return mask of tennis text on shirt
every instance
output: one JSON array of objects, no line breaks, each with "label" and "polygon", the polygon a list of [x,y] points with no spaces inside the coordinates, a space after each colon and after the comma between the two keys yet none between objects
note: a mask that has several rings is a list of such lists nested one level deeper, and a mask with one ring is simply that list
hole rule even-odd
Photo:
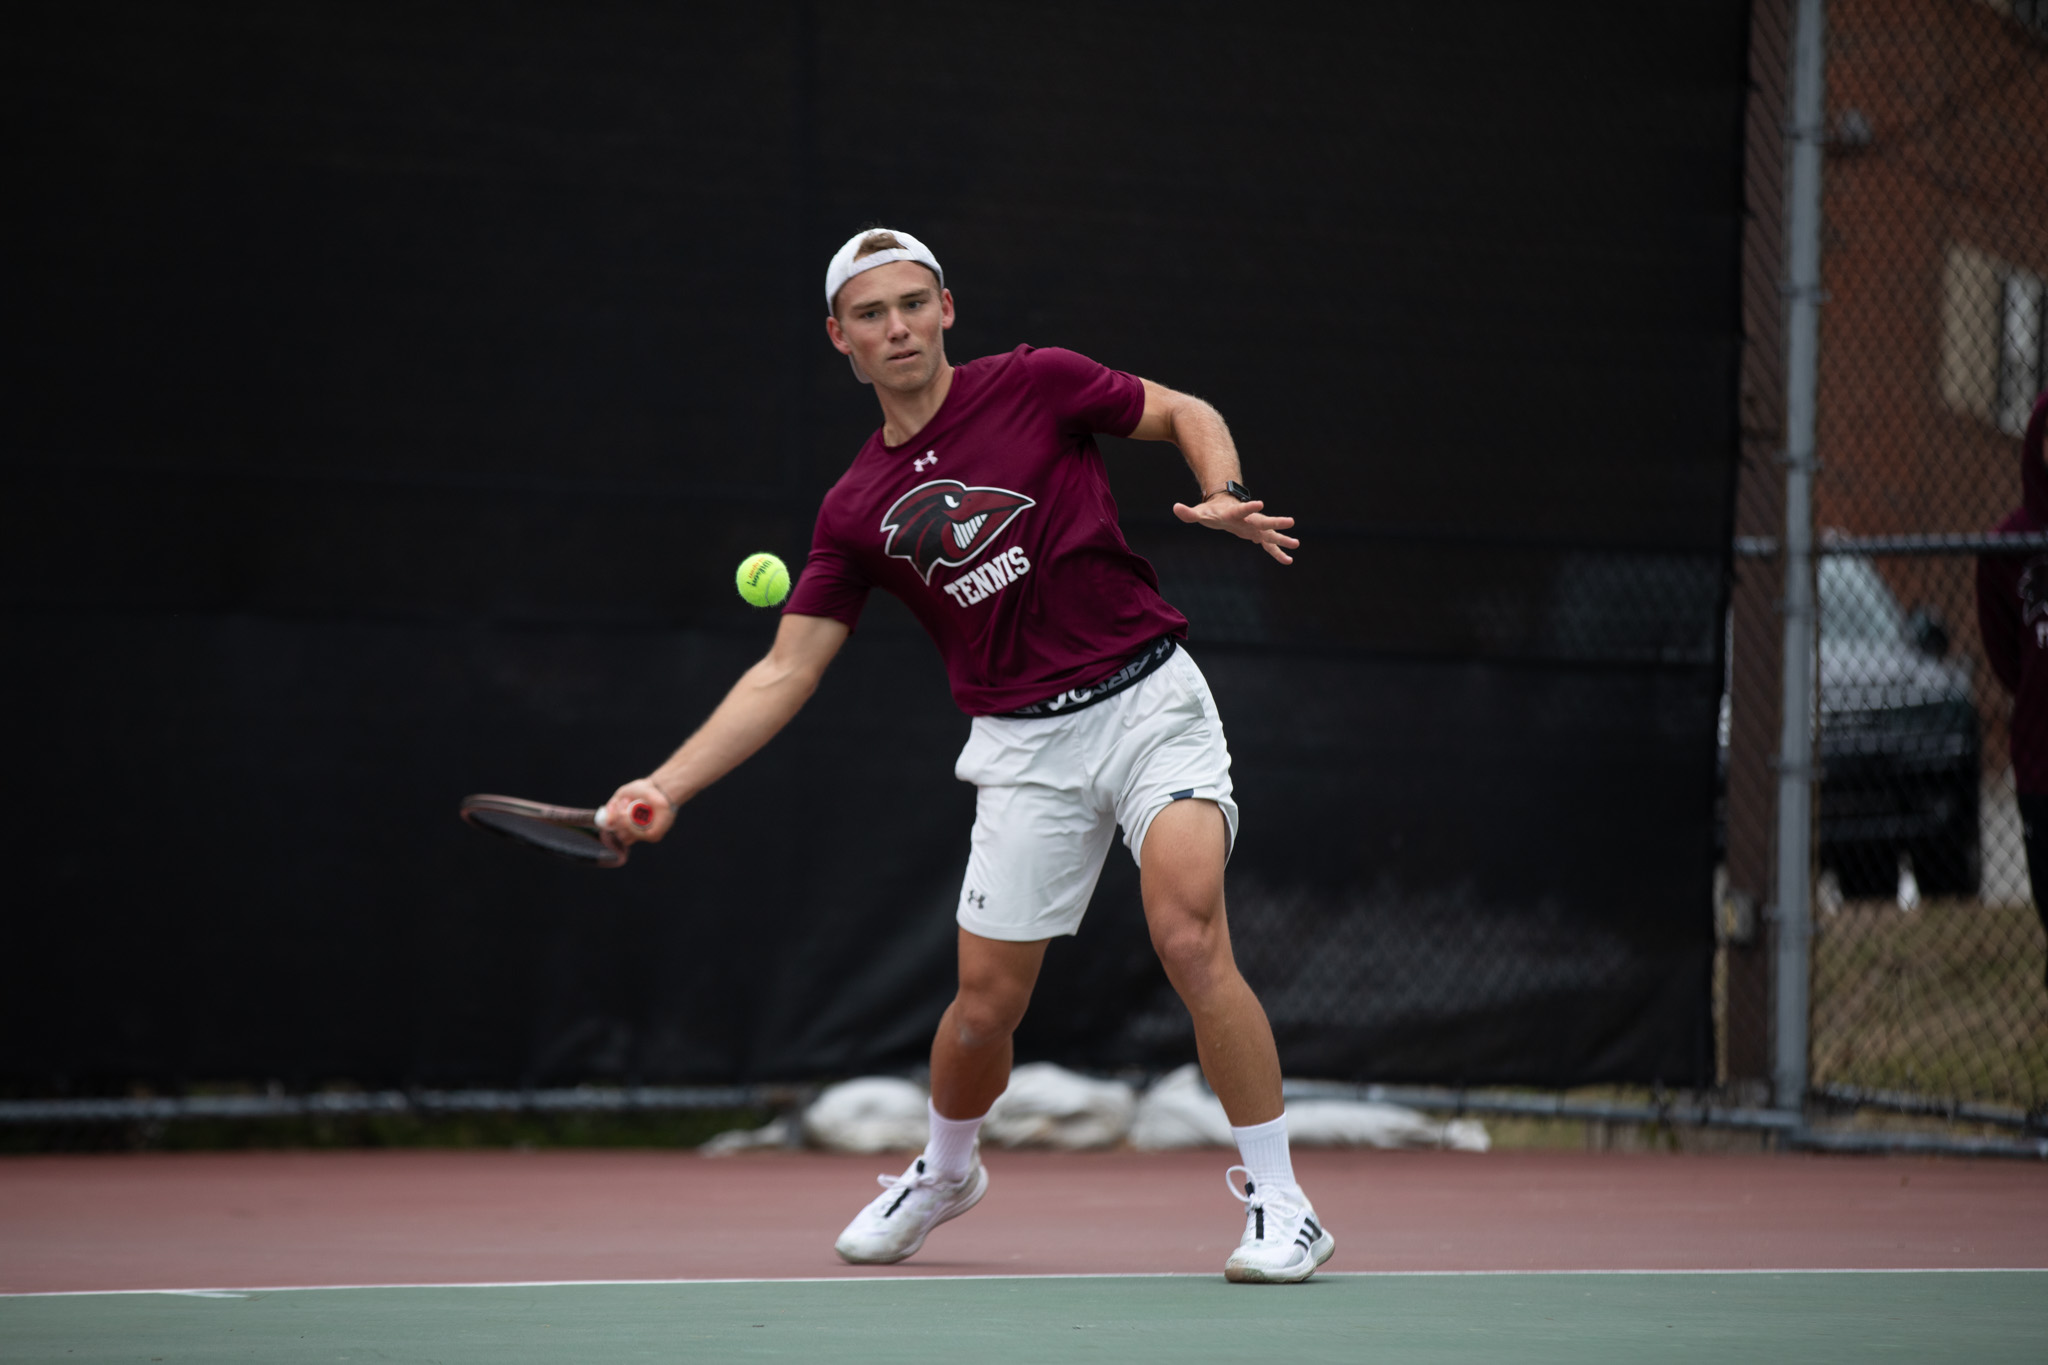
[{"label": "tennis text on shirt", "polygon": [[1021,546],[1013,546],[1003,554],[967,574],[944,585],[944,590],[963,607],[977,603],[1030,572],[1030,562]]},{"label": "tennis text on shirt", "polygon": [[879,586],[902,600],[939,647],[957,705],[970,715],[1000,714],[1097,683],[1162,636],[1185,636],[1186,619],[1161,598],[1153,569],[1124,542],[1095,433],[1128,434],[1144,412],[1143,381],[1067,350],[1023,348],[956,366],[946,399],[926,427],[900,446],[887,446],[876,431],[823,500],[810,554],[784,611],[856,624],[869,592]]}]

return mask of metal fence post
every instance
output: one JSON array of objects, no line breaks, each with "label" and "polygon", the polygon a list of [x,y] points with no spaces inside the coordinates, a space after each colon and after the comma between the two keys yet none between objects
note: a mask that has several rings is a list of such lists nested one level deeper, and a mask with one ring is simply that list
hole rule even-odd
[{"label": "metal fence post", "polygon": [[1783,680],[1778,785],[1774,1065],[1775,1103],[1780,1110],[1802,1111],[1808,1086],[1811,913],[1811,860],[1816,642],[1811,497],[1815,452],[1823,116],[1824,0],[1798,0],[1794,36],[1792,116],[1789,138],[1788,224],[1785,569]]}]

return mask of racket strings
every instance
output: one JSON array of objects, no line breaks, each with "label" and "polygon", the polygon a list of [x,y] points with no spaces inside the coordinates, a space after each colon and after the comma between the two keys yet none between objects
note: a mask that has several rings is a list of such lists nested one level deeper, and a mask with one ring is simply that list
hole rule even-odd
[{"label": "racket strings", "polygon": [[529,844],[560,855],[585,861],[610,864],[622,861],[618,852],[604,843],[596,832],[568,827],[533,817],[489,809],[471,809],[466,813],[470,822],[501,836]]}]

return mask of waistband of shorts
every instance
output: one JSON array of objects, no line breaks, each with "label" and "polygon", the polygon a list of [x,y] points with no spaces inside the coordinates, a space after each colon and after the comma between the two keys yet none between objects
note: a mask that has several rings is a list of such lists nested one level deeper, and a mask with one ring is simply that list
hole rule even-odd
[{"label": "waistband of shorts", "polygon": [[1009,711],[995,714],[995,718],[1040,718],[1066,714],[1094,705],[1133,685],[1166,663],[1178,645],[1174,636],[1162,636],[1123,664],[1118,670],[1094,684],[1065,691],[1045,700]]}]

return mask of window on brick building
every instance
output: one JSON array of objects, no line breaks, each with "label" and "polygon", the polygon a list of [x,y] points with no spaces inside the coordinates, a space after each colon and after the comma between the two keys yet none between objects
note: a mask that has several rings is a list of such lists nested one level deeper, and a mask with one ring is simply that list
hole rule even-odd
[{"label": "window on brick building", "polygon": [[1947,405],[2016,435],[2022,433],[2036,395],[2048,386],[2048,296],[2041,273],[2012,264],[1957,242],[1950,246],[1944,270],[1942,312],[1941,392]]},{"label": "window on brick building", "polygon": [[2023,432],[2036,396],[2048,385],[2048,374],[2044,374],[2043,320],[2044,314],[2043,280],[2029,272],[2013,271],[2003,280],[1998,395],[1998,422],[2002,429],[2015,435]]}]

